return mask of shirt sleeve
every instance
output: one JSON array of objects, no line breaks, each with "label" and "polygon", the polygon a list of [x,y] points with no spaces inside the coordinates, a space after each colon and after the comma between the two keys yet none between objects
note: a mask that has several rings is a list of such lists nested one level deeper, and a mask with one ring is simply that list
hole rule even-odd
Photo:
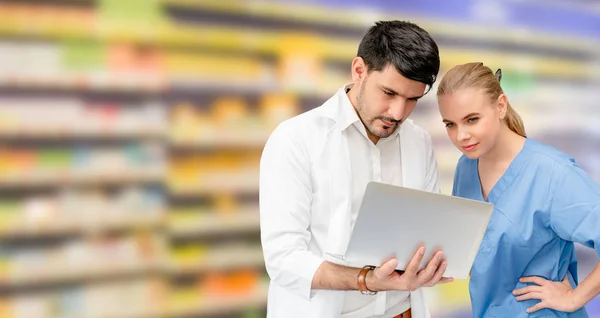
[{"label": "shirt sleeve", "polygon": [[307,250],[311,236],[310,230],[312,191],[310,177],[310,164],[306,155],[281,125],[271,135],[264,148],[260,164],[259,196],[261,239],[267,272],[274,283],[306,299],[311,297],[312,283],[313,277],[324,259]]},{"label": "shirt sleeve", "polygon": [[579,243],[596,250],[596,252],[600,257],[600,186],[586,173],[576,164],[574,163],[559,170],[559,175],[555,183],[555,187],[551,203],[550,220],[551,227],[562,239]]},{"label": "shirt sleeve", "polygon": [[427,132],[427,164],[425,190],[431,192],[440,193],[438,167],[434,150],[433,148],[431,136]]},{"label": "shirt sleeve", "polygon": [[453,182],[453,186],[451,195],[454,196],[458,196],[458,187],[460,180],[459,175],[460,177],[460,172],[459,170],[461,165],[460,164],[460,159],[456,166],[454,173]]}]

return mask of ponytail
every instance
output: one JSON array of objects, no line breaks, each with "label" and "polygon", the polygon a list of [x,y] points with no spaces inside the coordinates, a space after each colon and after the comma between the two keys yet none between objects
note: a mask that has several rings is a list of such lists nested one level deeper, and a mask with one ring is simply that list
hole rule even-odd
[{"label": "ponytail", "polygon": [[526,137],[526,133],[523,122],[520,116],[510,105],[511,104],[507,104],[507,109],[504,120],[509,129],[515,133],[523,137]]}]

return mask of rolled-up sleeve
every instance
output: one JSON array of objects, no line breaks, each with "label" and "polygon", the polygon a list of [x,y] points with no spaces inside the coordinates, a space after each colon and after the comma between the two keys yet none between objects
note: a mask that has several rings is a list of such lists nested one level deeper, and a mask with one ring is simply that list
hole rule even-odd
[{"label": "rolled-up sleeve", "polygon": [[274,283],[306,299],[311,298],[311,286],[314,275],[323,261],[321,257],[307,250],[311,236],[310,229],[312,192],[310,174],[310,163],[305,152],[288,132],[285,125],[281,124],[274,131],[267,142],[263,151],[260,164],[260,187],[259,194],[261,239],[267,272]]},{"label": "rolled-up sleeve", "polygon": [[554,185],[555,189],[553,193],[551,209],[551,225],[553,229],[562,239],[579,243],[596,250],[596,252],[600,257],[600,186],[587,174],[578,165],[575,164],[557,169],[559,175]]}]

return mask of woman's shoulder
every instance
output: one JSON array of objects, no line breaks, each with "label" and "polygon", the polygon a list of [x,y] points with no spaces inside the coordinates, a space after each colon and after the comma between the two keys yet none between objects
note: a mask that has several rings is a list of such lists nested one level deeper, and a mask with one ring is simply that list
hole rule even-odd
[{"label": "woman's shoulder", "polygon": [[527,144],[530,149],[531,157],[530,163],[536,166],[540,169],[548,169],[555,170],[560,167],[561,169],[571,167],[576,164],[574,158],[568,154],[548,144],[540,142],[536,140],[528,138],[528,142]]}]

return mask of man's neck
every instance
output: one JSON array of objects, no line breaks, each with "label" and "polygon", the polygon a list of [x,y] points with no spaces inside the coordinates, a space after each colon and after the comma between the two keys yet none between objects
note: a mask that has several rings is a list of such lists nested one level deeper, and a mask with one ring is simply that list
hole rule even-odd
[{"label": "man's neck", "polygon": [[380,138],[371,133],[364,123],[357,108],[355,104],[355,102],[357,99],[357,90],[355,86],[350,87],[346,88],[346,94],[354,110],[365,129],[368,137],[371,142],[376,145],[378,142]]}]

